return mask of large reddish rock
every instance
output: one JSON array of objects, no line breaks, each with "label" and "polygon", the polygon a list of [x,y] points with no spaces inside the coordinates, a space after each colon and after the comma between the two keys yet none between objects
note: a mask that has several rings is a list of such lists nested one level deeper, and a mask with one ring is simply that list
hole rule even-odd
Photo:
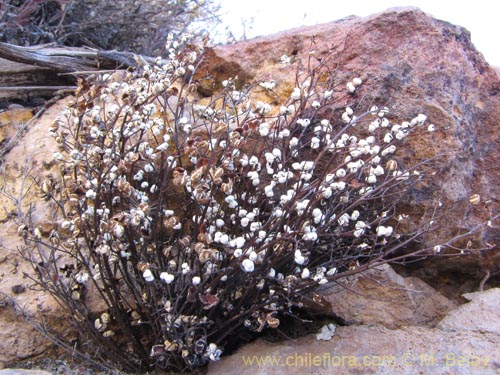
[{"label": "large reddish rock", "polygon": [[[237,76],[239,85],[261,80],[276,82],[275,92],[282,98],[287,98],[295,85],[295,73],[300,63],[306,65],[312,50],[315,58],[333,60],[337,81],[342,87],[354,77],[362,77],[365,83],[357,96],[357,109],[361,112],[374,105],[387,106],[400,121],[424,112],[438,130],[426,136],[407,140],[405,148],[398,153],[399,161],[408,164],[426,158],[436,158],[438,163],[430,183],[424,188],[415,190],[403,210],[417,220],[439,200],[442,204],[436,220],[437,230],[427,237],[422,245],[431,245],[472,229],[499,213],[500,203],[498,156],[500,152],[500,80],[496,70],[490,66],[472,44],[469,32],[463,28],[431,17],[417,8],[396,8],[364,18],[352,17],[326,24],[299,28],[230,45],[214,47],[208,51],[205,62],[200,71],[201,92],[217,90],[224,79]],[[442,273],[453,280],[445,285],[433,284],[452,294],[451,288],[463,287],[462,292],[474,290],[486,274],[498,283],[494,276],[500,269],[500,257],[498,251],[488,251],[461,258],[434,259],[424,267],[418,264],[419,275],[430,282]],[[475,236],[471,244],[476,248],[494,247],[500,237],[498,229],[491,229]],[[478,204],[470,205],[469,198],[476,194],[481,198]],[[291,57],[292,64],[282,64],[281,55]],[[344,99],[339,105],[351,105],[352,99]],[[457,245],[467,246],[467,239]]]},{"label": "large reddish rock", "polygon": [[396,273],[388,264],[370,269],[364,273],[351,276],[333,285],[328,285],[324,290],[320,290],[326,300],[330,303],[335,314],[351,325],[380,325],[391,328],[416,325],[435,326],[446,314],[455,309],[457,305],[439,293],[417,277],[409,277],[405,278]]}]

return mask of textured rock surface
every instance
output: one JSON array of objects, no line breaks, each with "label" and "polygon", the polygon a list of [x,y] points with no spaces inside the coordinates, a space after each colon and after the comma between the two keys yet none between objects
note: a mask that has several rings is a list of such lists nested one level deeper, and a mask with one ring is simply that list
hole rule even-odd
[{"label": "textured rock surface", "polygon": [[446,298],[418,278],[412,277],[404,278],[399,275],[387,264],[360,275],[356,275],[335,286],[325,289],[322,293],[331,305],[336,314],[350,324],[382,325],[389,328],[394,328],[411,325],[419,325],[434,326],[450,311],[458,306]]},{"label": "textured rock surface", "polygon": [[472,302],[461,306],[451,314],[440,322],[439,328],[452,331],[470,331],[485,332],[500,335],[500,292],[498,288],[493,288],[484,292],[468,293],[463,296]]},{"label": "textured rock surface", "polygon": [[[323,58],[331,53],[336,64],[339,86],[358,75],[365,80],[359,94],[357,108],[361,111],[374,105],[388,106],[397,117],[410,118],[418,113],[426,113],[438,129],[431,136],[409,141],[405,153],[397,155],[401,163],[417,158],[446,153],[430,187],[415,192],[407,204],[407,211],[417,217],[440,195],[444,205],[437,237],[444,239],[460,230],[470,228],[488,218],[490,212],[498,212],[500,169],[496,167],[500,146],[500,76],[472,46],[468,32],[462,28],[431,18],[418,9],[395,9],[366,18],[353,17],[327,24],[293,30],[209,50],[198,77],[201,95],[208,95],[218,90],[223,79],[238,76],[238,84],[243,85],[260,80],[275,80],[276,94],[282,98],[288,97],[294,86],[295,73],[300,61],[305,64],[312,48],[315,58]],[[388,270],[383,276],[384,287],[365,278],[352,285],[362,294],[355,299],[345,289],[329,297],[344,318],[359,324],[376,325],[341,327],[333,340],[327,343],[308,338],[278,345],[251,344],[241,351],[252,353],[253,348],[266,355],[287,348],[289,353],[324,351],[349,355],[413,353],[427,355],[434,353],[439,367],[448,352],[462,354],[477,348],[477,355],[492,355],[488,369],[476,373],[491,373],[500,360],[491,345],[499,345],[498,331],[470,329],[470,324],[458,325],[460,321],[451,313],[436,329],[429,327],[456,306],[416,278],[402,278]],[[55,311],[55,304],[50,298],[32,290],[30,281],[22,276],[29,268],[22,262],[17,250],[17,206],[12,198],[18,197],[23,188],[22,177],[27,165],[39,180],[28,180],[33,189],[25,196],[25,204],[34,203],[33,218],[47,234],[51,228],[51,208],[35,187],[52,172],[51,160],[55,145],[47,133],[49,126],[66,103],[61,100],[29,129],[21,142],[3,158],[0,203],[0,296],[12,298],[29,311]],[[500,266],[498,251],[450,260],[446,258],[418,266],[418,275],[447,296],[458,297],[462,292],[476,291],[486,271],[492,276],[485,286],[498,286]],[[0,364],[38,355],[51,346],[0,304]],[[481,295],[456,312],[465,314],[462,323],[479,315],[478,306],[488,307]],[[242,367],[241,356],[236,355],[211,368],[212,374],[224,365],[229,372],[231,362],[240,373],[255,373],[255,369]],[[396,373],[446,373],[399,364]],[[347,373],[384,373],[383,368],[358,366]],[[499,233],[493,231],[487,236],[478,237],[475,244],[499,242]],[[468,202],[470,194],[479,194],[482,202],[472,207]],[[0,137],[9,138],[15,128],[0,130]],[[457,368],[452,373],[474,373],[475,368]],[[292,64],[280,64],[280,57],[285,54],[291,57]],[[25,291],[16,295],[12,288],[22,285]],[[291,369],[266,369],[268,374]],[[325,368],[317,368],[319,374],[327,372]]]},{"label": "textured rock surface", "polygon": [[[32,216],[34,221],[39,224],[42,230],[47,233],[52,229],[50,212],[54,211],[42,195],[39,188],[40,182],[52,172],[51,168],[52,154],[56,149],[55,141],[47,134],[50,125],[67,103],[67,99],[57,103],[29,128],[22,139],[2,160],[2,171],[0,181],[0,248],[0,363],[25,359],[44,353],[52,345],[19,316],[9,309],[10,301],[15,301],[16,306],[30,314],[53,314],[58,315],[58,306],[52,298],[38,291],[33,290],[33,283],[23,274],[32,272],[31,267],[23,260],[18,250],[21,243],[17,230],[19,223],[17,202],[22,194],[22,208],[26,213],[32,203]],[[10,135],[16,129],[19,123],[11,123],[6,130]]]},{"label": "textured rock surface", "polygon": [[[14,108],[4,112],[0,112],[0,143],[1,147],[5,147],[9,141],[15,134],[20,126],[28,121],[33,117],[33,113],[32,109],[28,108],[24,108]],[[16,107],[14,104],[12,107]]]},{"label": "textured rock surface", "polygon": [[[500,289],[496,288],[482,293],[476,293],[471,302],[450,313],[436,328],[409,326],[394,330],[378,325],[337,327],[334,337],[327,341],[317,341],[314,335],[280,343],[269,343],[259,340],[244,347],[234,354],[210,366],[208,375],[217,374],[237,375],[256,374],[266,375],[295,374],[419,374],[497,374],[500,369],[500,336],[497,327],[491,329],[487,328],[485,322],[499,321]],[[256,361],[262,361],[260,367]]]},{"label": "textured rock surface", "polygon": [[[217,47],[210,51],[199,75],[203,87],[219,87],[223,79],[238,76],[241,83],[256,80],[274,80],[276,84],[275,92],[282,98],[288,97],[294,86],[295,72],[299,63],[306,64],[312,49],[316,58],[324,58],[331,55],[336,64],[337,80],[342,87],[353,77],[362,77],[365,83],[356,99],[362,98],[355,106],[360,112],[375,105],[388,107],[397,118],[410,118],[419,113],[427,114],[430,122],[436,125],[437,131],[421,138],[407,140],[404,153],[398,153],[398,163],[408,163],[421,158],[437,157],[440,164],[430,184],[414,193],[404,210],[417,219],[439,198],[443,204],[438,222],[439,229],[423,243],[430,244],[437,239],[444,240],[473,227],[500,211],[499,189],[500,169],[496,167],[500,148],[500,80],[497,72],[472,45],[469,33],[463,28],[433,18],[416,8],[394,8],[379,14],[364,18],[352,17],[326,24],[300,28],[227,46]],[[456,259],[434,259],[419,269],[419,275],[433,285],[451,293],[459,288],[464,292],[474,290],[488,270],[493,279],[500,271],[500,253],[494,251]],[[473,242],[475,246],[499,243],[499,231],[492,230],[485,234],[477,236]],[[441,273],[452,279],[445,285],[431,283]],[[470,206],[468,197],[478,193],[482,199],[478,205]],[[292,64],[281,64],[280,57],[285,54],[292,58]],[[207,82],[201,77],[212,77]],[[345,100],[341,105],[352,104]]]}]

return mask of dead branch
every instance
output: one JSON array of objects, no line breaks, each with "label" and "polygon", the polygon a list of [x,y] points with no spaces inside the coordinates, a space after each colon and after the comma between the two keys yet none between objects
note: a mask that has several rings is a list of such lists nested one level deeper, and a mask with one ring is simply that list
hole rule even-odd
[{"label": "dead branch", "polygon": [[58,47],[51,44],[38,46],[23,47],[5,43],[0,43],[0,98],[8,100],[17,99],[24,100],[31,97],[44,97],[49,98],[61,92],[72,92],[75,88],[72,84],[76,82],[73,76],[78,76],[106,72],[112,72],[118,69],[125,69],[131,67],[136,67],[154,63],[155,59],[151,57],[137,55],[130,52],[124,52],[72,47]]},{"label": "dead branch", "polygon": [[0,43],[0,57],[11,61],[48,68],[61,73],[69,73],[77,71],[95,71],[101,69],[111,69],[131,67],[135,67],[141,64],[141,59],[148,63],[152,63],[155,58],[141,56],[140,60],[135,53],[101,50],[88,48],[66,47],[58,47],[50,44],[48,45],[25,47],[18,46],[6,43]]}]

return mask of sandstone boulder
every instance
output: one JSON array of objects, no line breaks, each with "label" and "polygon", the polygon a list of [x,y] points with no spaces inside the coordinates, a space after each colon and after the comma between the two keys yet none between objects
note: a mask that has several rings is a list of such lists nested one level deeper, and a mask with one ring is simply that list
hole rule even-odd
[{"label": "sandstone boulder", "polygon": [[[21,222],[18,211],[31,212],[33,220],[46,232],[52,229],[52,215],[53,209],[40,190],[40,185],[46,177],[55,172],[52,168],[53,153],[57,148],[55,142],[48,134],[49,127],[67,103],[67,99],[58,102],[47,110],[43,116],[32,123],[14,146],[2,159],[2,169],[0,181],[0,332],[0,364],[38,356],[50,349],[53,345],[22,318],[23,313],[39,316],[46,315],[56,327],[60,328],[64,321],[60,319],[60,308],[50,296],[37,290],[34,284],[25,274],[34,274],[31,266],[23,260],[19,250],[22,242],[17,232],[18,226]],[[5,131],[9,138],[18,132],[20,127],[29,119],[25,110],[10,111],[9,116],[4,115],[2,119],[13,118],[18,120],[4,123]],[[16,312],[11,309],[13,302],[16,306]],[[21,114],[25,117],[13,117]]]},{"label": "sandstone boulder", "polygon": [[383,265],[372,269],[362,274],[358,274],[348,278],[335,285],[330,285],[321,291],[325,298],[331,305],[334,312],[349,324],[380,325],[390,328],[417,325],[434,326],[449,312],[457,307],[456,303],[449,300],[424,282],[414,276],[405,278],[399,275],[388,265]]},{"label": "sandstone boulder", "polygon": [[500,335],[500,294],[498,288],[493,288],[484,292],[468,293],[463,296],[471,302],[461,306],[450,314],[439,323],[439,328],[451,331],[475,331]]},{"label": "sandstone boulder", "polygon": [[312,335],[280,343],[270,343],[259,340],[245,346],[235,353],[210,366],[208,375],[224,373],[244,375],[249,374],[273,375],[288,374],[381,374],[478,374],[497,374],[500,367],[500,354],[498,350],[500,343],[500,336],[497,329],[481,330],[485,325],[481,318],[487,318],[487,322],[498,320],[500,289],[496,288],[482,293],[477,293],[471,302],[450,313],[436,328],[409,326],[394,330],[378,325],[371,326],[365,325],[357,326],[337,327],[335,334],[329,341],[319,341]]}]

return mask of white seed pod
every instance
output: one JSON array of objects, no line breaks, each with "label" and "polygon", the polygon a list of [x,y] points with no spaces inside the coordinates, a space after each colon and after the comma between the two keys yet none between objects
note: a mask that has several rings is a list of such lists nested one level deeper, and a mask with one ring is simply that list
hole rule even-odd
[{"label": "white seed pod", "polygon": [[181,264],[181,268],[182,274],[186,275],[190,271],[190,267],[188,263],[185,262]]},{"label": "white seed pod", "polygon": [[83,271],[79,271],[74,277],[76,282],[80,284],[83,284],[89,280],[89,275],[87,272]]},{"label": "white seed pod", "polygon": [[276,276],[276,272],[274,268],[271,268],[268,273],[268,277],[273,278]]},{"label": "white seed pod", "polygon": [[406,137],[407,134],[403,131],[398,131],[395,135],[395,136],[397,140],[401,140]]},{"label": "white seed pod", "polygon": [[19,226],[17,230],[17,233],[19,236],[24,238],[27,237],[29,229],[27,225],[23,224],[19,225]]},{"label": "white seed pod", "polygon": [[95,191],[91,189],[90,189],[86,192],[86,196],[88,199],[95,200],[97,196],[97,195]]},{"label": "white seed pod", "polygon": [[305,241],[309,241],[313,242],[317,240],[318,237],[316,232],[308,232],[303,235],[302,238]]},{"label": "white seed pod", "polygon": [[476,205],[480,203],[480,195],[478,194],[474,194],[469,197],[469,202],[474,205]]},{"label": "white seed pod", "polygon": [[380,236],[389,237],[393,232],[393,228],[390,226],[385,227],[383,226],[378,226],[376,230],[377,236],[382,237]]},{"label": "white seed pod", "polygon": [[365,222],[361,221],[357,221],[355,225],[355,229],[364,229],[368,226],[367,225]]},{"label": "white seed pod", "polygon": [[305,268],[302,270],[301,277],[303,279],[308,279],[310,277],[310,273],[309,269]]},{"label": "white seed pod", "polygon": [[246,259],[242,262],[241,266],[244,271],[248,273],[250,273],[254,271],[254,263],[253,261],[249,259]]},{"label": "white seed pod", "polygon": [[260,124],[258,130],[259,134],[264,137],[268,135],[269,134],[269,130],[270,126],[268,123],[264,122]]},{"label": "white seed pod", "polygon": [[340,182],[335,182],[331,184],[331,188],[337,190],[341,191],[344,190],[347,184],[343,181],[338,181]]},{"label": "white seed pod", "polygon": [[[229,236],[227,234],[223,233],[224,234],[221,234],[218,242],[223,245],[227,245],[229,242]],[[218,231],[216,234],[219,233]]]},{"label": "white seed pod", "polygon": [[380,176],[384,174],[384,170],[382,166],[378,165],[375,167],[371,167],[371,174],[372,174],[376,176]]},{"label": "white seed pod", "polygon": [[311,149],[318,149],[320,146],[320,139],[317,137],[313,137],[311,140],[311,146],[310,144]]},{"label": "white seed pod", "polygon": [[327,199],[331,197],[333,194],[332,189],[329,187],[322,189],[322,194],[323,198]]},{"label": "white seed pod", "polygon": [[364,229],[357,229],[353,231],[353,236],[357,238],[358,238],[362,235],[364,234]]},{"label": "white seed pod", "polygon": [[154,276],[151,270],[147,269],[143,272],[143,276],[146,282],[150,282],[154,281]]},{"label": "white seed pod", "polygon": [[44,180],[42,184],[42,190],[45,194],[49,194],[54,190],[54,186],[53,181],[49,178],[48,178]]},{"label": "white seed pod", "polygon": [[94,327],[100,332],[106,331],[107,325],[102,322],[101,319],[97,318],[94,323]]},{"label": "white seed pod", "polygon": [[251,222],[250,225],[250,230],[251,232],[255,232],[259,230],[260,230],[260,229],[262,225],[260,222],[256,221],[257,222]]},{"label": "white seed pod", "polygon": [[357,77],[352,80],[352,84],[356,87],[361,85],[363,82],[361,78]]},{"label": "white seed pod", "polygon": [[105,245],[100,245],[95,248],[95,252],[101,255],[105,255],[109,254],[110,250],[110,249],[109,245],[107,245],[103,244]]},{"label": "white seed pod", "polygon": [[379,128],[381,122],[380,119],[376,119],[369,124],[368,129],[369,132],[373,132],[378,128]]},{"label": "white seed pod", "polygon": [[416,118],[417,119],[417,123],[420,125],[424,123],[426,121],[427,117],[425,114],[418,114]]},{"label": "white seed pod", "polygon": [[387,154],[394,153],[396,150],[396,146],[394,145],[390,145],[390,146],[382,150],[381,155],[384,156],[389,155]]},{"label": "white seed pod", "polygon": [[123,237],[124,233],[125,233],[125,229],[124,228],[121,224],[117,223],[113,228],[113,233],[115,236],[115,237],[119,238]]},{"label": "white seed pod", "polygon": [[394,160],[389,160],[388,162],[387,160],[386,166],[385,166],[387,170],[392,171],[393,171],[397,170],[398,166],[398,163]]},{"label": "white seed pod", "polygon": [[369,174],[367,178],[366,179],[367,183],[372,184],[376,183],[377,181],[377,177],[373,174]]},{"label": "white seed pod", "polygon": [[322,217],[323,213],[322,213],[321,209],[316,207],[316,208],[313,209],[312,214],[313,217]]},{"label": "white seed pod", "polygon": [[347,213],[343,213],[337,220],[339,225],[344,226],[348,225],[349,223],[350,217]]},{"label": "white seed pod", "polygon": [[358,210],[354,210],[351,214],[350,219],[354,221],[356,221],[360,216],[360,212]]},{"label": "white seed pod", "polygon": [[114,331],[110,330],[105,330],[107,331],[103,332],[103,337],[104,337],[108,338],[113,336],[115,335]]},{"label": "white seed pod", "polygon": [[348,112],[344,112],[341,117],[343,122],[347,124],[350,123],[351,119],[347,113]]},{"label": "white seed pod", "polygon": [[305,262],[306,258],[302,255],[301,251],[297,249],[294,254],[294,261],[299,265],[303,265]]},{"label": "white seed pod", "polygon": [[165,283],[169,284],[173,282],[175,278],[174,275],[170,274],[167,272],[162,272],[160,275],[160,279],[162,279]]},{"label": "white seed pod", "polygon": [[101,318],[102,323],[107,324],[109,324],[111,321],[111,315],[109,313],[105,312],[106,313],[101,314],[100,320]]},{"label": "white seed pod", "polygon": [[346,176],[346,170],[342,168],[339,168],[335,173],[337,177],[341,178]]}]

